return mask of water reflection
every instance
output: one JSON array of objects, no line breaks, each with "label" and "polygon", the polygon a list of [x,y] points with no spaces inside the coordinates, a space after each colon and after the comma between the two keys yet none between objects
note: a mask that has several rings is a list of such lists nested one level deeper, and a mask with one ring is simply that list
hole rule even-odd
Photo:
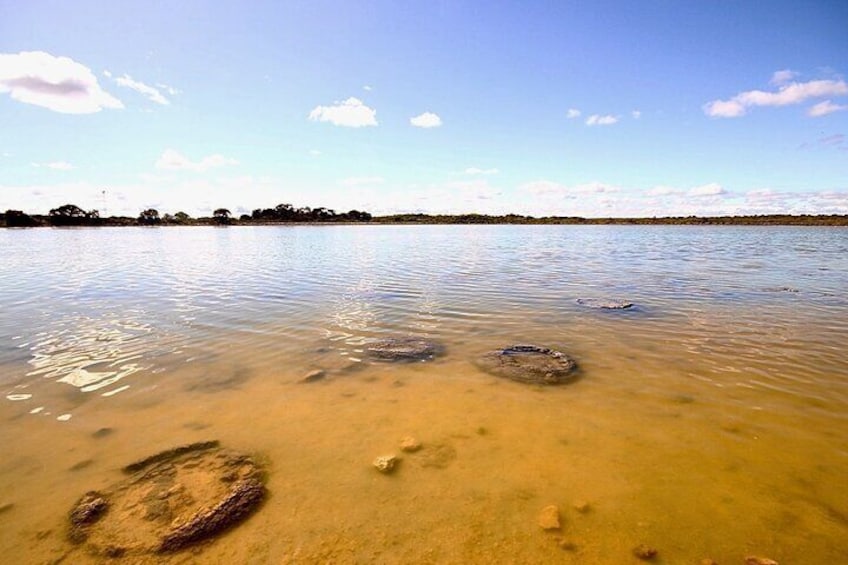
[{"label": "water reflection", "polygon": [[[53,322],[50,329],[38,333],[29,345],[31,356],[28,363],[34,368],[26,375],[41,377],[70,385],[85,393],[99,391],[108,387],[135,373],[151,367],[140,362],[155,349],[151,344],[154,327],[131,317],[139,313],[130,311],[120,318],[109,316],[102,318],[92,318],[85,316],[76,316]],[[127,390],[129,384],[101,393],[110,396],[121,390]]]}]

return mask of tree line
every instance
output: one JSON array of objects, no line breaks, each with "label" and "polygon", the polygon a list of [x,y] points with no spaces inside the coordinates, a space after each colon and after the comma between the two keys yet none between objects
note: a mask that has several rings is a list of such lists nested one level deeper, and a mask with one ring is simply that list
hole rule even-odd
[{"label": "tree line", "polygon": [[214,225],[329,222],[370,222],[373,216],[367,212],[355,210],[339,213],[332,209],[321,207],[314,208],[306,207],[296,208],[290,204],[280,204],[272,208],[256,209],[249,215],[244,213],[236,219],[227,208],[219,208],[213,211],[211,216],[192,217],[183,211],[161,214],[158,210],[151,208],[141,211],[137,217],[119,216],[101,217],[98,210],[85,210],[75,204],[66,204],[50,210],[47,215],[31,215],[19,210],[8,210],[4,213],[0,213],[0,226],[10,227],[67,226],[117,226],[140,225],[146,226],[165,225]]}]

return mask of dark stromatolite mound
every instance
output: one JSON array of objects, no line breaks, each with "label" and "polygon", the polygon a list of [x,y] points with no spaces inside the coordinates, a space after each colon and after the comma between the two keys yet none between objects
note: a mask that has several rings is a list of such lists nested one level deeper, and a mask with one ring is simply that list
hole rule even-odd
[{"label": "dark stromatolite mound", "polygon": [[575,361],[566,354],[543,347],[532,345],[516,345],[509,347],[489,352],[484,355],[477,361],[477,365],[484,370],[496,376],[510,379],[519,382],[530,384],[553,385],[566,383],[575,379],[577,365]]},{"label": "dark stromatolite mound", "polygon": [[106,489],[86,493],[70,512],[69,540],[82,545],[87,553],[106,557],[121,556],[139,556],[176,551],[211,538],[248,517],[261,504],[265,494],[262,469],[249,456],[221,448],[216,440],[177,447],[143,459],[124,468],[127,478]]},{"label": "dark stromatolite mound", "polygon": [[402,362],[423,361],[429,360],[443,353],[443,347],[436,342],[414,337],[403,337],[399,338],[386,338],[370,344],[365,349],[371,358],[383,361],[398,361]]},{"label": "dark stromatolite mound", "polygon": [[633,303],[624,300],[601,298],[579,298],[575,301],[581,305],[591,308],[611,310],[620,310],[632,308]]}]

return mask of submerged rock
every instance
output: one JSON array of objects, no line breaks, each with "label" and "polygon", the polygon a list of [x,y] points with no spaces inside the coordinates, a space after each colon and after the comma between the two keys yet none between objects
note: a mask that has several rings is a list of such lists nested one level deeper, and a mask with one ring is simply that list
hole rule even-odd
[{"label": "submerged rock", "polygon": [[400,337],[383,339],[368,345],[365,350],[370,357],[376,360],[398,362],[427,361],[443,353],[443,348],[439,343],[415,337]]},{"label": "submerged rock", "polygon": [[485,371],[496,376],[528,384],[556,385],[570,382],[575,379],[576,362],[566,354],[543,347],[532,345],[515,345],[510,347],[489,352],[485,354],[477,361],[477,365]]},{"label": "submerged rock", "polygon": [[638,558],[642,560],[651,560],[655,558],[658,554],[658,550],[645,544],[640,544],[633,549],[633,554]]},{"label": "submerged rock", "polygon": [[222,448],[216,440],[177,447],[140,460],[125,467],[126,478],[103,490],[86,493],[71,510],[68,536],[71,541],[82,546],[87,554],[108,557],[148,555],[176,551],[211,538],[243,520],[259,507],[265,495],[262,470],[249,456]]},{"label": "submerged rock", "polygon": [[382,473],[386,474],[390,473],[394,470],[397,460],[396,456],[392,455],[388,455],[386,456],[379,456],[372,462],[375,468]]},{"label": "submerged rock", "polygon": [[623,300],[603,298],[579,298],[575,301],[581,305],[591,308],[602,309],[613,309],[617,310],[624,309],[628,309],[632,307],[633,303]]},{"label": "submerged rock", "polygon": [[555,505],[550,505],[544,508],[543,508],[538,517],[538,525],[544,530],[559,530],[561,527],[559,508]]},{"label": "submerged rock", "polygon": [[407,452],[415,452],[421,449],[422,445],[420,441],[415,438],[411,436],[406,436],[401,440],[400,445],[400,450]]}]

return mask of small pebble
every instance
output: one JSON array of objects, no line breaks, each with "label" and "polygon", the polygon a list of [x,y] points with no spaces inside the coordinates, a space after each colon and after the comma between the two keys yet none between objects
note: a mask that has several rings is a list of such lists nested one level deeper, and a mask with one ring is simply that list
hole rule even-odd
[{"label": "small pebble", "polygon": [[633,549],[633,554],[638,558],[644,560],[652,560],[658,554],[658,550],[652,547],[648,546],[644,544],[641,544]]},{"label": "small pebble", "polygon": [[718,563],[714,560],[710,558],[705,558],[700,561],[700,565],[718,565]]},{"label": "small pebble", "polygon": [[538,525],[545,530],[558,530],[561,528],[559,508],[555,505],[550,505],[544,508],[543,508],[538,517]]},{"label": "small pebble", "polygon": [[590,504],[586,501],[581,500],[574,503],[573,507],[577,512],[585,514],[591,510]]},{"label": "small pebble", "polygon": [[415,452],[422,448],[422,444],[418,440],[411,436],[407,436],[402,439],[400,443],[400,450],[407,452]]},{"label": "small pebble", "polygon": [[375,468],[382,473],[386,474],[390,473],[394,470],[397,460],[396,456],[392,455],[385,456],[380,456],[376,458],[373,462]]}]

